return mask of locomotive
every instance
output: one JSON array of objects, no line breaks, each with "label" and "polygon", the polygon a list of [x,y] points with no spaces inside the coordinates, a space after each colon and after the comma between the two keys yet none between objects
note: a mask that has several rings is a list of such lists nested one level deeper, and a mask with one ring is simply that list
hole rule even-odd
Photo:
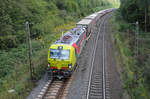
[{"label": "locomotive", "polygon": [[112,11],[112,9],[106,9],[93,14],[87,17],[86,17],[77,23],[75,28],[74,28],[70,30],[61,37],[50,46],[48,53],[48,73],[50,77],[56,77],[60,79],[62,78],[66,78],[70,77],[72,73],[75,69],[77,66],[77,62],[82,51],[86,43],[90,36],[93,31],[93,27],[95,26],[97,21],[103,16],[107,13]]},{"label": "locomotive", "polygon": [[80,27],[76,27],[69,31],[53,44],[50,46],[48,54],[48,60],[49,64],[48,64],[50,68],[49,67],[50,71],[49,69],[49,74],[52,74],[53,77],[63,78],[63,77],[67,78],[65,77],[70,77],[72,73],[75,69],[77,65],[76,64],[77,61],[84,46],[86,42],[86,39],[87,35],[85,29],[85,28]]}]

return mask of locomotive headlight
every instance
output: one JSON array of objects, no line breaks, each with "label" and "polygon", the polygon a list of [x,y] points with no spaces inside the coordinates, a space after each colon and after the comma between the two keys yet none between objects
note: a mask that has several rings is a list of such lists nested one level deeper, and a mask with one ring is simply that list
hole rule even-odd
[{"label": "locomotive headlight", "polygon": [[68,67],[71,68],[72,68],[72,64],[68,64]]},{"label": "locomotive headlight", "polygon": [[48,62],[48,67],[50,67],[50,64]]}]

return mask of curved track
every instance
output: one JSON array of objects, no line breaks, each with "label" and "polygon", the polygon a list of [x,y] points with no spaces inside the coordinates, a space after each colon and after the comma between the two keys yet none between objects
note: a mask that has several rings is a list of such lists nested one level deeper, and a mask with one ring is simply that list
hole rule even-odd
[{"label": "curved track", "polygon": [[[110,16],[110,14],[106,14],[99,22],[96,22],[95,31],[96,32],[98,31],[96,40],[95,41],[96,43],[93,52],[93,59],[92,61],[90,74],[89,79],[88,87],[86,97],[86,99],[109,99],[109,84],[105,82],[109,82],[106,79],[106,75],[107,73],[105,72],[106,68],[104,62],[105,64],[105,32],[106,28],[105,27],[106,21]],[[71,77],[71,78],[63,80],[53,80],[53,79],[48,81],[45,86],[41,91],[37,98],[35,99],[65,99],[69,91],[69,87],[73,79],[74,73]],[[101,60],[96,60],[99,59]],[[77,68],[76,69],[77,71]]]},{"label": "curved track", "polygon": [[96,42],[93,54],[93,58],[91,66],[90,76],[89,79],[88,88],[87,92],[86,99],[108,99],[110,98],[109,91],[109,84],[106,82],[109,82],[106,75],[107,73],[105,63],[105,40],[106,28],[105,26],[107,21],[110,16],[110,14],[109,14],[105,16],[100,25],[100,26],[96,27],[98,28],[98,35],[96,39]]}]

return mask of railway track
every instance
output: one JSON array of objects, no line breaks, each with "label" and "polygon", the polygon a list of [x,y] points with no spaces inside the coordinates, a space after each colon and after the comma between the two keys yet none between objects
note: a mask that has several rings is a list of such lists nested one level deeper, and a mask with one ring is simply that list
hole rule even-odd
[{"label": "railway track", "polygon": [[[107,14],[106,16],[102,22],[97,22],[97,26],[96,27],[98,30],[98,35],[96,39],[96,44],[93,53],[93,57],[91,69],[89,81],[88,86],[86,97],[86,99],[108,99],[110,98],[109,93],[109,87],[108,80],[106,80],[106,75],[108,74],[104,71],[106,70],[105,63],[105,37],[104,35],[105,31],[105,27],[106,21],[108,18]],[[69,86],[70,86],[74,76],[74,72],[71,77],[72,78],[60,80],[56,80],[52,79],[53,80],[48,80],[47,82],[39,94],[36,99],[66,99],[66,97],[69,91]],[[102,49],[101,52],[102,53],[96,54],[98,50],[98,49]],[[97,63],[95,60],[96,58],[102,59]],[[102,28],[104,28],[103,31],[102,30],[101,32]],[[101,42],[100,43],[100,44],[97,43]],[[102,35],[101,33],[102,31]],[[102,45],[104,46],[101,46]],[[103,58],[100,58],[101,57]],[[77,71],[77,68],[76,69]]]},{"label": "railway track", "polygon": [[48,84],[45,85],[45,88],[44,86],[40,93],[37,97],[36,99],[65,99],[65,98],[67,95],[69,88],[69,87],[71,83],[72,78],[68,79],[56,80],[53,80]]},{"label": "railway track", "polygon": [[[107,73],[105,63],[105,35],[106,27],[105,29],[106,21],[106,20],[110,17],[106,15],[106,16],[103,21],[100,25],[98,31],[98,35],[96,39],[96,43],[93,54],[93,58],[91,66],[90,76],[89,79],[87,92],[86,99],[110,99],[109,90],[109,82],[107,78]],[[100,60],[97,60],[98,59]]]},{"label": "railway track", "polygon": [[66,97],[69,91],[69,88],[73,79],[74,75],[74,72],[71,77],[67,79],[60,79],[62,80],[58,79],[52,79],[47,81],[47,82],[39,94],[36,99],[66,99]]},{"label": "railway track", "polygon": [[66,85],[67,80],[56,80],[52,81],[52,82],[49,87],[47,91],[43,97],[43,99],[59,99],[61,96],[64,89]]}]

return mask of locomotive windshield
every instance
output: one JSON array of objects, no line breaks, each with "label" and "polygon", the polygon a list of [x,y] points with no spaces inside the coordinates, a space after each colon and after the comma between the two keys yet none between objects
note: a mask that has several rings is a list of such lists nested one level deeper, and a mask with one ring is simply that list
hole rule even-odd
[{"label": "locomotive windshield", "polygon": [[50,49],[50,58],[57,59],[69,60],[70,52],[70,50],[62,50],[54,49]]}]

